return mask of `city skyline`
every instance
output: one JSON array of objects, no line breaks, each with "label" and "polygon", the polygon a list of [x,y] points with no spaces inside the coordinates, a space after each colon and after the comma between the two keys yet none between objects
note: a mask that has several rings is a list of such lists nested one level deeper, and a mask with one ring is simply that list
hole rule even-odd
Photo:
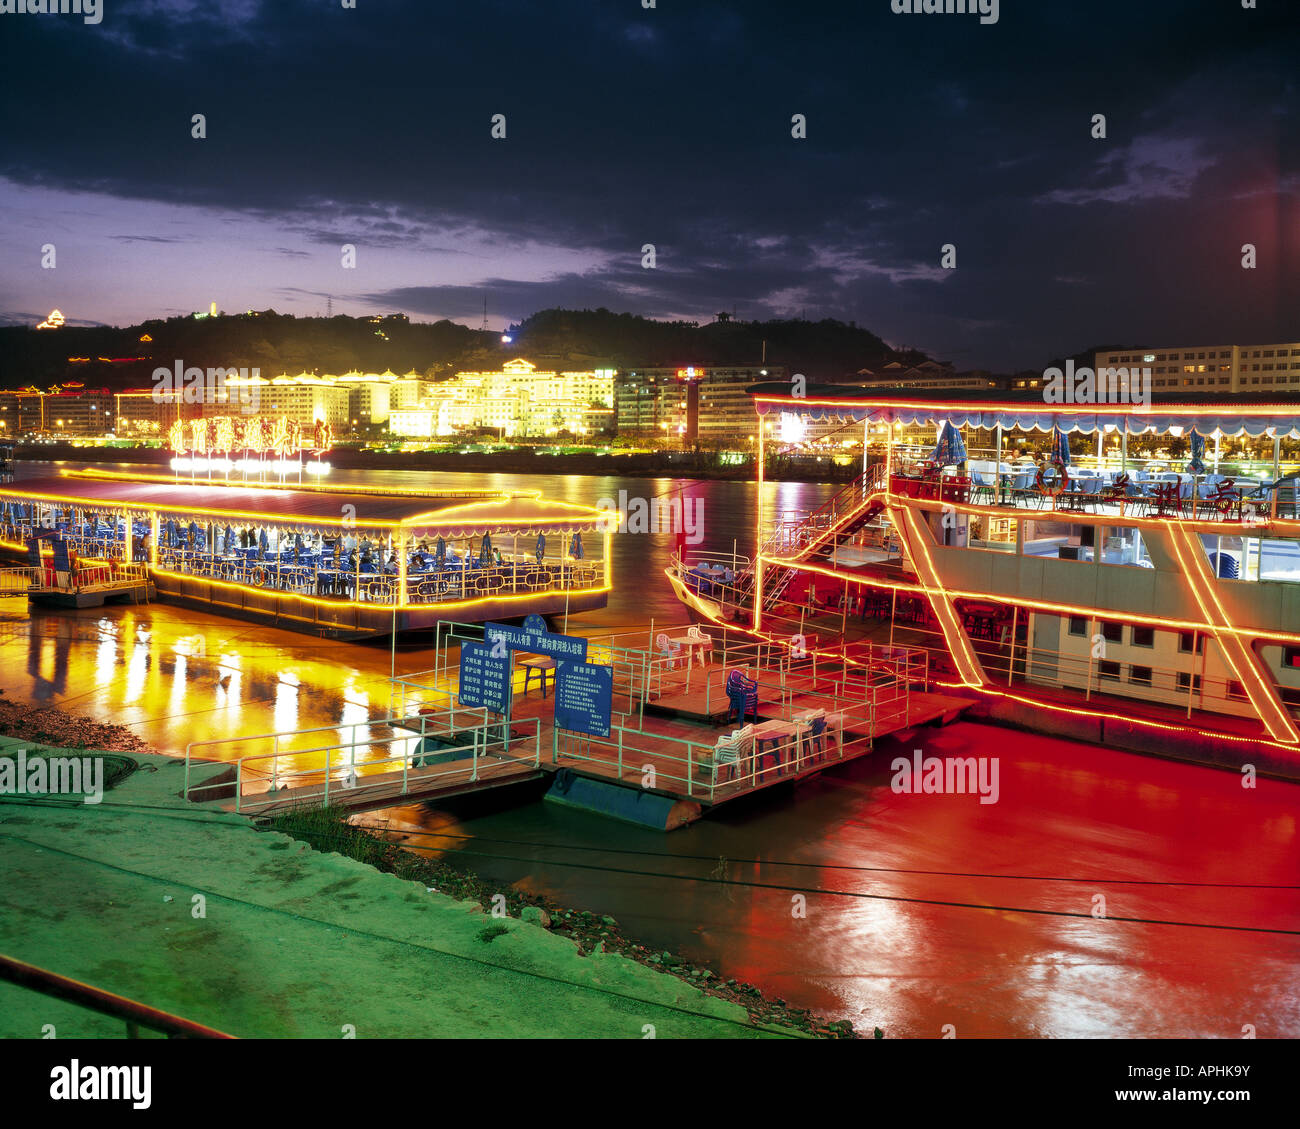
[{"label": "city skyline", "polygon": [[[122,1],[91,26],[74,16],[8,17],[2,42],[16,89],[42,89],[40,102],[5,102],[0,197],[8,213],[0,272],[0,322],[34,325],[57,306],[72,324],[121,324],[203,308],[269,308],[292,314],[404,312],[416,320],[452,319],[498,330],[540,308],[604,306],[663,319],[835,317],[966,368],[1018,369],[1107,342],[1202,339],[1209,311],[1223,340],[1285,341],[1293,337],[1300,188],[1289,69],[1298,29],[1279,12],[1209,4],[1002,10],[998,20],[898,16],[884,0],[799,21],[777,5],[552,5],[543,11],[490,2],[465,13],[240,3],[212,11],[177,0]],[[193,138],[192,114],[204,113],[205,138]],[[57,250],[54,270],[41,267],[47,243]],[[496,113],[505,114],[504,139],[491,136]],[[355,268],[343,267],[344,245],[355,246]]]}]

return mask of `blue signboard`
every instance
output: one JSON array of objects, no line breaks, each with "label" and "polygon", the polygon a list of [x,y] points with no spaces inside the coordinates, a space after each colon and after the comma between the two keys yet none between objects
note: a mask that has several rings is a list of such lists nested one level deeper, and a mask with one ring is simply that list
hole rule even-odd
[{"label": "blue signboard", "polygon": [[544,617],[537,613],[530,613],[524,620],[523,626],[525,631],[535,634],[539,634],[548,632]]},{"label": "blue signboard", "polygon": [[583,638],[532,631],[524,627],[517,627],[489,622],[484,625],[485,640],[490,646],[496,644],[498,640],[504,640],[505,648],[554,657],[556,660],[585,661],[587,653],[587,640]]},{"label": "blue signboard", "polygon": [[484,707],[501,714],[508,712],[511,692],[511,675],[512,659],[508,653],[504,658],[493,657],[489,644],[465,642],[461,644],[458,695],[460,703],[465,706]]},{"label": "blue signboard", "polygon": [[611,667],[579,662],[558,662],[554,701],[554,721],[558,728],[605,737],[609,737],[611,721],[613,673]]}]

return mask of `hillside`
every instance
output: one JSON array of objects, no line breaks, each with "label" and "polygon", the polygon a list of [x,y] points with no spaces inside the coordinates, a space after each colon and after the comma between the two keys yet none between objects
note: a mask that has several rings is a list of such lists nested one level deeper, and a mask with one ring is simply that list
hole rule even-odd
[{"label": "hillside", "polygon": [[[870,331],[834,320],[739,322],[722,316],[712,323],[664,322],[605,310],[543,310],[511,329],[512,343],[506,346],[497,333],[478,331],[448,320],[410,324],[402,314],[379,318],[298,318],[267,311],[228,316],[152,320],[128,327],[0,328],[0,388],[11,389],[76,382],[90,388],[120,389],[148,385],[153,369],[183,361],[185,366],[258,367],[264,376],[313,370],[321,373],[415,371],[437,378],[465,369],[495,368],[512,356],[523,356],[541,365],[565,368],[759,363],[766,342],[766,362],[804,373],[811,379],[833,380],[901,357]],[[904,359],[924,359],[911,352]]]}]

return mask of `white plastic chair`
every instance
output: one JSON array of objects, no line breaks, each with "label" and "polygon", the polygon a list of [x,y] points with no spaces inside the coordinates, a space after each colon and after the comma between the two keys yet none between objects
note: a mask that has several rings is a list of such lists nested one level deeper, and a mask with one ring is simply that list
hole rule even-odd
[{"label": "white plastic chair", "polygon": [[681,646],[672,642],[665,633],[660,633],[656,638],[656,644],[661,654],[665,659],[665,669],[676,670],[681,653]]},{"label": "white plastic chair", "polygon": [[[709,665],[709,660],[712,650],[712,637],[708,635],[697,625],[692,625],[687,632],[687,638],[691,641],[689,661],[693,663],[696,651],[699,651],[701,664],[705,666]],[[698,648],[695,644],[701,644]]]}]

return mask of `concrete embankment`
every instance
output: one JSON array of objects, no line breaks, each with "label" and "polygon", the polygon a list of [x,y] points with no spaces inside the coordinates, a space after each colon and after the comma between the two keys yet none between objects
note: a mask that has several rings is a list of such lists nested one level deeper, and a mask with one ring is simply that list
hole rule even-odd
[{"label": "concrete embankment", "polygon": [[[260,831],[241,817],[180,801],[184,764],[171,758],[131,753],[139,768],[92,806],[72,797],[0,796],[0,952],[235,1035],[247,1037],[482,1037],[780,1037],[794,1032],[754,1026],[743,1008],[619,955],[596,951],[584,957],[573,942],[523,919],[486,917],[480,905],[438,894],[337,854],[317,852],[284,835]],[[59,1038],[123,1036],[123,1023],[10,985],[0,983],[0,1037],[37,1037],[51,1024]],[[32,743],[3,738],[0,759]]]}]

